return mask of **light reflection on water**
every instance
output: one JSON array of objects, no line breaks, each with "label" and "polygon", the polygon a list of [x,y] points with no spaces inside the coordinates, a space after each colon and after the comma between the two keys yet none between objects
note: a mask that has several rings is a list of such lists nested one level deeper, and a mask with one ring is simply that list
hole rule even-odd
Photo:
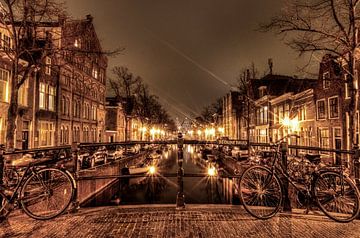
[{"label": "light reflection on water", "polygon": [[[175,204],[178,189],[176,177],[162,177],[161,173],[172,173],[176,174],[178,169],[177,158],[177,150],[169,149],[162,154],[157,170],[157,175],[149,177],[128,179],[122,182],[118,182],[110,189],[107,195],[103,195],[101,199],[96,199],[96,205],[110,205],[115,203],[126,204]],[[216,177],[183,177],[184,184],[185,202],[188,203],[215,203],[213,204],[225,203],[222,194],[222,180]],[[184,154],[183,167],[185,173],[207,173],[208,167],[205,161],[201,161],[198,152],[198,148],[189,145],[184,147]]]}]

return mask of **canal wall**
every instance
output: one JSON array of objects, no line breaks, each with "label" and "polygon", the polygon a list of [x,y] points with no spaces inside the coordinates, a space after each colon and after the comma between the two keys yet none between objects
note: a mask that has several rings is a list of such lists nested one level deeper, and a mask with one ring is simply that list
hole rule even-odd
[{"label": "canal wall", "polygon": [[[131,166],[141,164],[146,159],[147,153],[143,153],[138,155],[130,156],[117,160],[113,161],[109,163],[91,168],[92,169],[81,170],[78,172],[77,191],[77,200],[80,206],[89,206],[97,200],[99,195],[109,187],[120,180],[117,178],[106,178],[107,176],[117,176],[121,175],[121,169],[127,166]],[[104,178],[93,178],[100,176]]]}]

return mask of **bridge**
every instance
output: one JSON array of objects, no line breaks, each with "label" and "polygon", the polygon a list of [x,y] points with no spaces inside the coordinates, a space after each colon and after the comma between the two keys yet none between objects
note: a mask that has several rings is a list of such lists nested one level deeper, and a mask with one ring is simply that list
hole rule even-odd
[{"label": "bridge", "polygon": [[[246,214],[240,203],[238,192],[238,183],[242,172],[249,166],[249,157],[233,156],[223,151],[226,146],[236,146],[243,150],[253,147],[266,151],[271,145],[264,143],[250,143],[246,141],[230,140],[206,141],[184,140],[180,133],[177,140],[161,141],[136,141],[112,143],[82,144],[74,144],[70,146],[18,151],[0,151],[0,157],[9,160],[23,156],[28,153],[43,153],[60,158],[58,166],[64,167],[72,172],[77,184],[76,196],[67,214],[46,222],[35,222],[17,212],[13,213],[0,229],[1,236],[47,237],[50,233],[43,233],[47,228],[54,237],[66,236],[64,231],[79,237],[100,237],[100,234],[111,234],[104,237],[158,237],[174,237],[178,236],[193,237],[207,237],[217,233],[216,237],[248,237],[255,232],[262,237],[272,236],[277,237],[303,235],[304,228],[311,228],[312,232],[308,237],[319,236],[330,237],[334,234],[349,235],[357,234],[358,229],[352,228],[358,221],[348,225],[332,223],[318,209],[306,216],[293,191],[286,186],[285,200],[282,215],[267,221],[255,220]],[[291,150],[324,151],[350,157],[352,162],[352,177],[359,182],[359,151],[332,150],[314,147],[304,147],[283,143],[282,148],[282,162],[286,169]],[[75,225],[82,223],[82,229]],[[336,233],[336,229],[341,229],[341,233]],[[192,230],[196,223],[197,230]],[[237,227],[242,227],[241,232]],[[54,228],[60,224],[59,228]]]}]

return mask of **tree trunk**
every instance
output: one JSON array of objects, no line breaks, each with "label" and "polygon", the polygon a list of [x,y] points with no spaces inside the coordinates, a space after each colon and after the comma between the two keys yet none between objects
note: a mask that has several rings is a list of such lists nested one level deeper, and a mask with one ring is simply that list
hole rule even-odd
[{"label": "tree trunk", "polygon": [[6,149],[10,150],[15,148],[15,135],[16,123],[18,111],[18,94],[17,81],[15,76],[15,72],[13,75],[11,79],[11,86],[10,103],[8,111],[7,119],[6,138]]}]

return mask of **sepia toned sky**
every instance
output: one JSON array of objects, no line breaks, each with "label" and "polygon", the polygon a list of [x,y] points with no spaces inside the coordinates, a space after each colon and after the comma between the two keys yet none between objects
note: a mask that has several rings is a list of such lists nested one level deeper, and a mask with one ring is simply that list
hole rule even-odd
[{"label": "sepia toned sky", "polygon": [[[274,64],[273,70],[275,74],[300,75],[298,68],[304,65],[305,59],[299,59],[297,54],[287,47],[280,38],[271,33],[261,33],[256,30],[260,22],[267,21],[281,9],[283,0],[180,0],[67,0],[67,7],[70,14],[75,18],[84,18],[87,13],[93,15],[95,27],[104,49],[113,49],[122,46],[126,48],[122,54],[109,60],[108,76],[111,77],[111,67],[116,66],[126,66],[136,75],[141,76],[150,87],[153,93],[157,95],[162,103],[174,117],[193,117],[200,113],[202,108],[228,92],[235,83],[240,70],[254,62],[261,76],[268,72],[267,60],[272,57]],[[316,73],[317,65],[314,70]]]}]

